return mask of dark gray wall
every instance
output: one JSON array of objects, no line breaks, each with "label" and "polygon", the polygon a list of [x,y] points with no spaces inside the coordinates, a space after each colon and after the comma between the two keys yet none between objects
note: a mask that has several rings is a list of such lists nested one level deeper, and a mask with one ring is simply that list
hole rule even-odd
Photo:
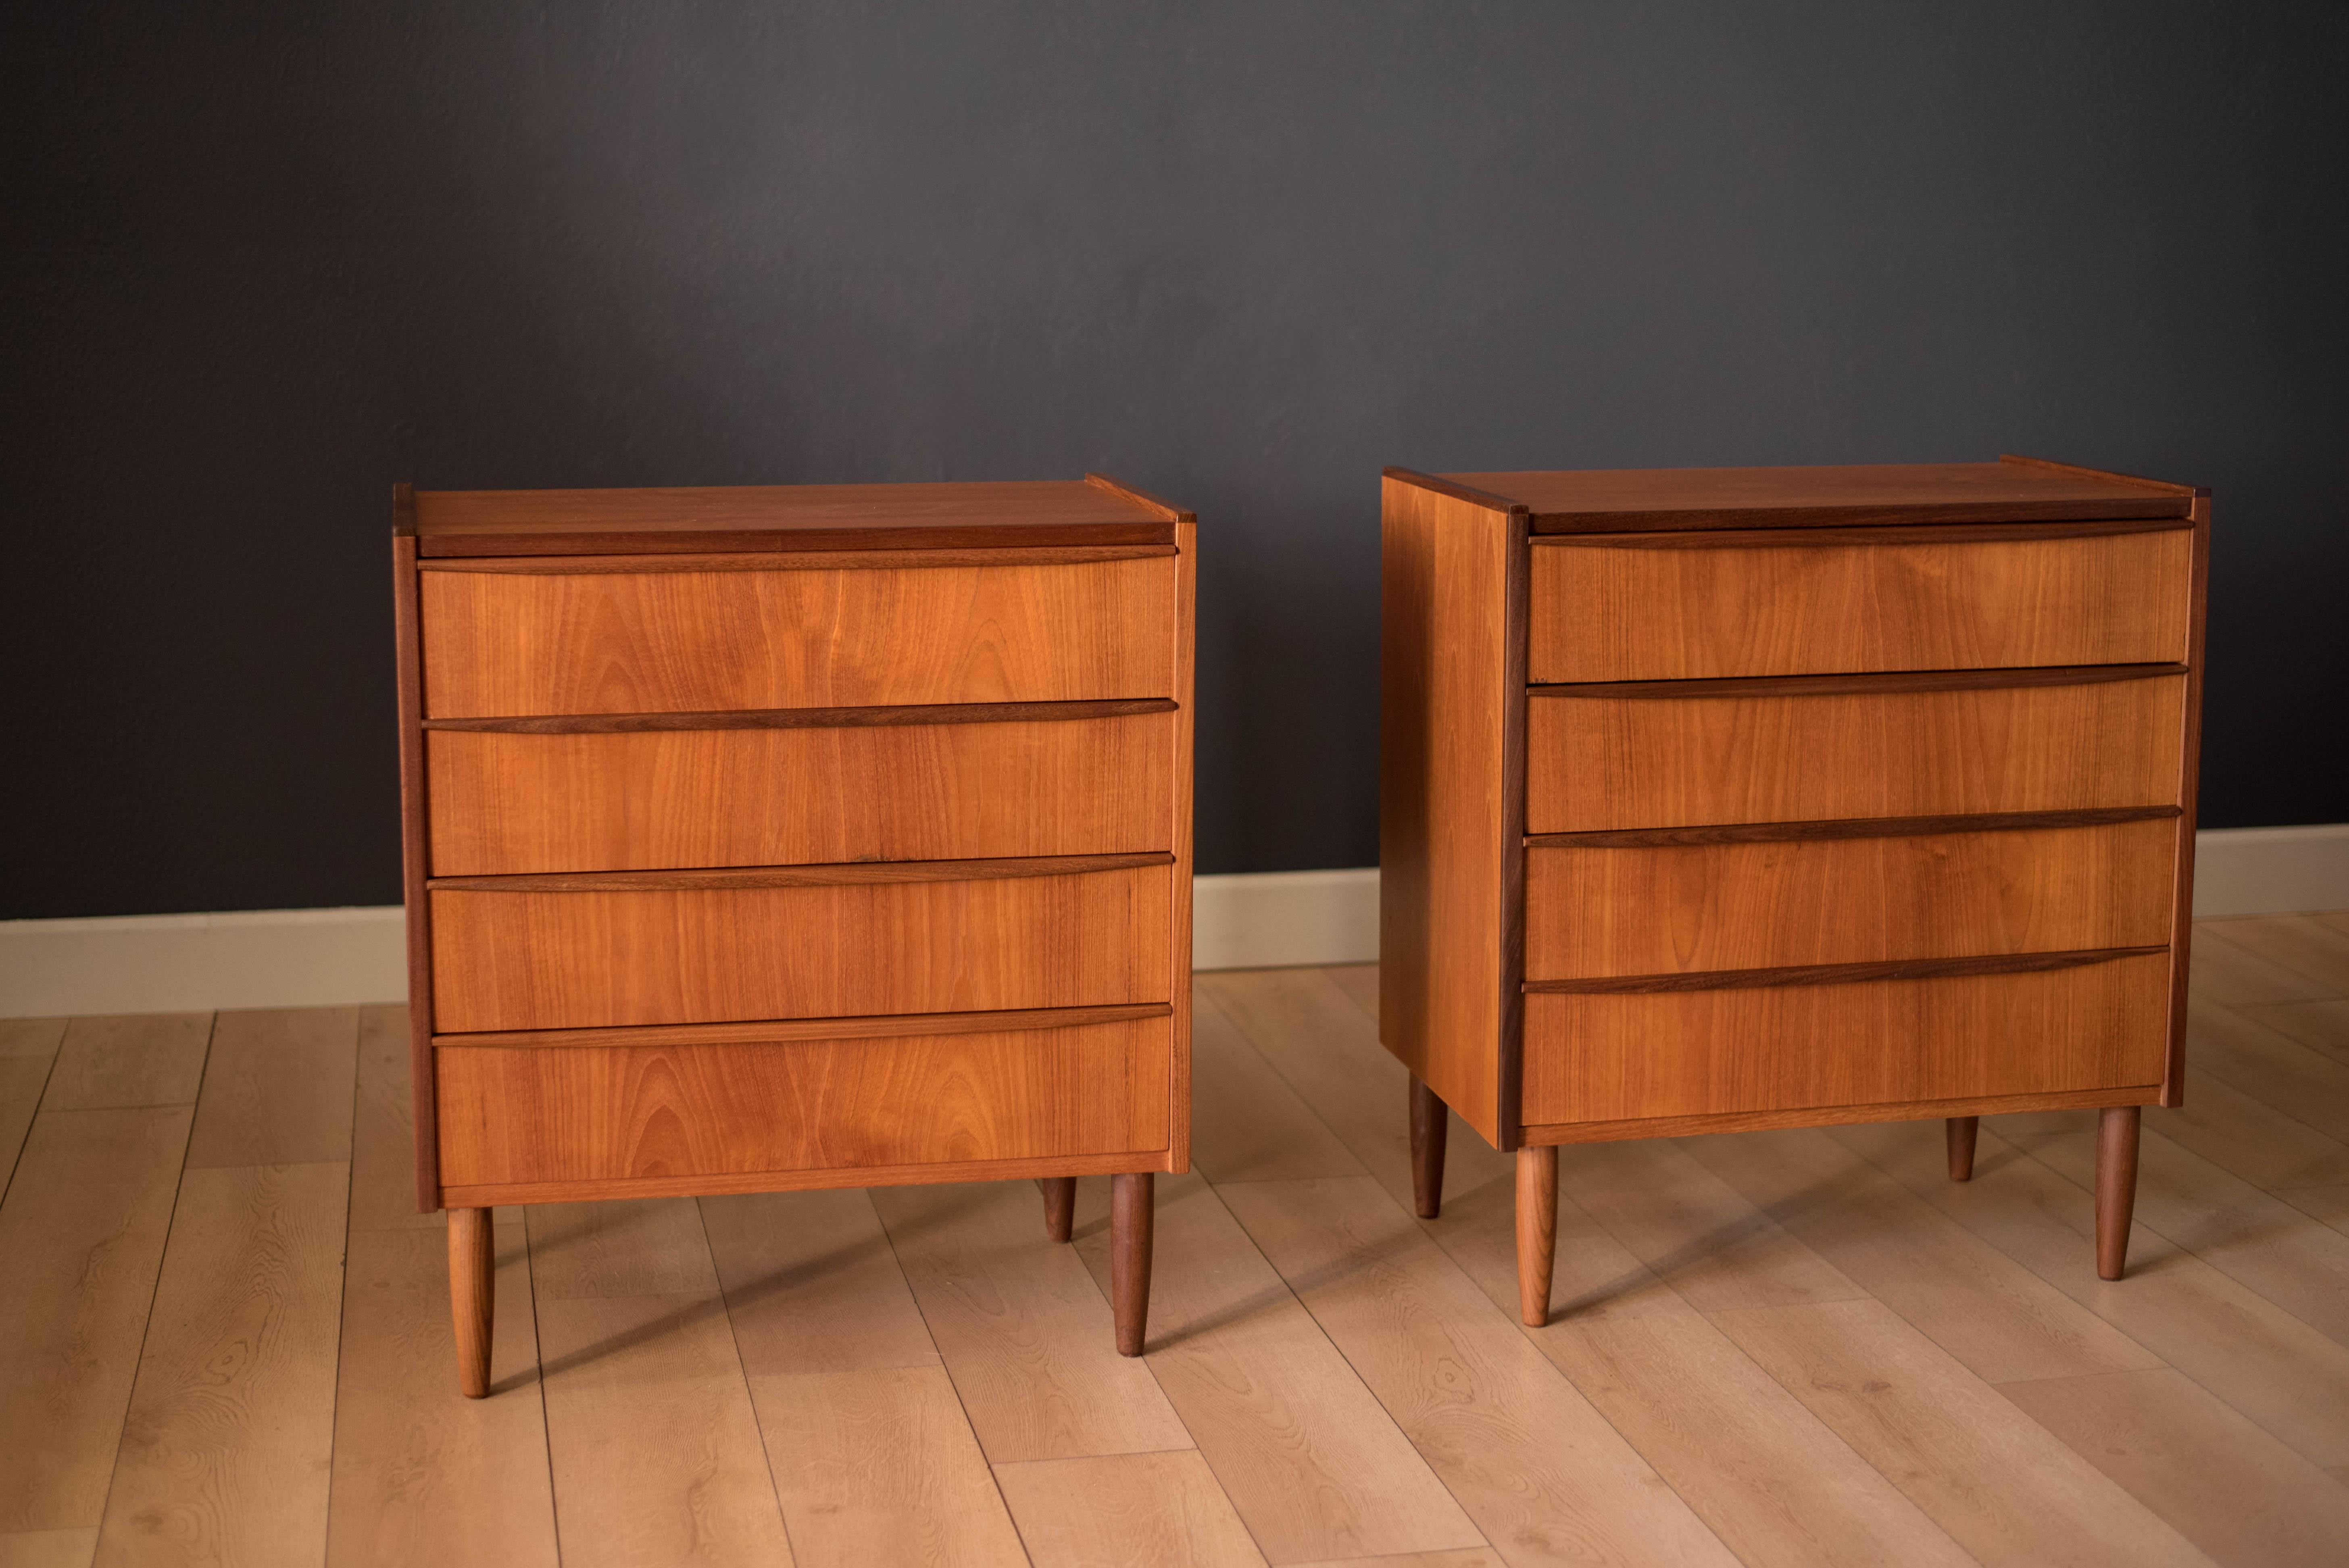
[{"label": "dark gray wall", "polygon": [[1206,872],[1361,864],[1375,858],[1376,483],[1382,463],[1443,469],[1968,459],[2013,449],[2216,487],[2204,804],[2210,826],[2349,819],[2331,739],[2349,705],[2340,634],[2349,503],[2349,5],[2236,4],[1616,5],[483,5],[9,7],[0,53],[5,146],[4,637],[0,916],[392,902],[398,891],[386,542],[388,488],[983,479],[1111,471],[1195,508],[1202,519],[1198,863]]}]

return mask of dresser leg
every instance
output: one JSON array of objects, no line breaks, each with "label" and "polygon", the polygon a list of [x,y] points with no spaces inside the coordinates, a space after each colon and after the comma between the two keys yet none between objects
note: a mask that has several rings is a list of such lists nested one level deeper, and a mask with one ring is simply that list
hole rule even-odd
[{"label": "dresser leg", "polygon": [[1052,1242],[1066,1243],[1071,1240],[1076,1185],[1075,1177],[1044,1177],[1037,1180],[1044,1200],[1046,1233]]},{"label": "dresser leg", "polygon": [[1972,1174],[1979,1123],[1978,1116],[1946,1118],[1946,1136],[1949,1174],[1951,1181],[1961,1182],[1970,1181]]},{"label": "dresser leg", "polygon": [[2130,1235],[2137,1183],[2141,1109],[2133,1106],[2101,1110],[2095,1161],[2095,1231],[2098,1275],[2106,1281],[2123,1277]]},{"label": "dresser leg", "polygon": [[480,1399],[488,1394],[494,1299],[494,1243],[490,1208],[457,1208],[449,1211],[447,1218],[450,1296],[460,1387],[464,1397]]},{"label": "dresser leg", "polygon": [[1556,1240],[1557,1150],[1555,1146],[1520,1147],[1516,1156],[1516,1229],[1522,1321],[1529,1326],[1542,1326],[1548,1321]]},{"label": "dresser leg", "polygon": [[1448,1108],[1415,1074],[1410,1079],[1410,1131],[1416,1214],[1424,1220],[1439,1217],[1448,1130]]},{"label": "dresser leg", "polygon": [[1122,1356],[1140,1357],[1144,1346],[1154,1244],[1154,1174],[1144,1172],[1115,1174],[1112,1178],[1112,1301],[1117,1350]]}]

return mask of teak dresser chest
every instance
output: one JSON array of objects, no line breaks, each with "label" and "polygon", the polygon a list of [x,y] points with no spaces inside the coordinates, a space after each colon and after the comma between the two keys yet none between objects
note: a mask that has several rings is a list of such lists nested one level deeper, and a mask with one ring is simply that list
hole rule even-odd
[{"label": "teak dresser chest", "polygon": [[1098,476],[1078,482],[398,494],[394,543],[419,1203],[447,1209],[461,1387],[487,1391],[492,1205],[1018,1177],[1040,1180],[1050,1233],[1067,1240],[1077,1174],[1112,1174],[1113,1304],[1119,1349],[1140,1354],[1149,1284],[1152,1172],[1187,1170],[1194,517]]},{"label": "teak dresser chest", "polygon": [[1517,1163],[1517,1244],[1524,1318],[1547,1317],[1559,1143],[1869,1120],[1946,1117],[1951,1176],[1968,1178],[1980,1114],[2065,1107],[2101,1108],[2095,1198],[2099,1273],[2121,1276],[2133,1201],[2139,1106],[2180,1102],[2209,508],[2208,491],[2027,459],[1966,465],[1431,475],[1386,470],[1382,532],[1381,1038],[1413,1073],[1410,1109],[1419,1212],[1438,1212],[1446,1105]]}]

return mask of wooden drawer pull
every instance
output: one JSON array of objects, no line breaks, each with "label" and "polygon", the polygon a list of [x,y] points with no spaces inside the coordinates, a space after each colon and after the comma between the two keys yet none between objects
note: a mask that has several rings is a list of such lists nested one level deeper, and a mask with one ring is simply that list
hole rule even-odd
[{"label": "wooden drawer pull", "polygon": [[483,733],[563,734],[753,729],[823,728],[962,724],[1059,722],[1175,712],[1180,705],[1169,697],[1081,701],[787,708],[699,712],[671,712],[444,718],[425,721],[426,729]]},{"label": "wooden drawer pull", "polygon": [[2154,945],[2067,952],[1904,960],[1743,970],[1526,981],[1523,989],[1528,994],[1629,994],[1828,985],[2057,970],[2168,953],[2168,946]]},{"label": "wooden drawer pull", "polygon": [[517,893],[714,891],[885,883],[979,881],[1071,875],[1174,865],[1172,852],[1153,852],[1059,857],[851,863],[767,867],[468,876],[429,879],[429,891]]}]

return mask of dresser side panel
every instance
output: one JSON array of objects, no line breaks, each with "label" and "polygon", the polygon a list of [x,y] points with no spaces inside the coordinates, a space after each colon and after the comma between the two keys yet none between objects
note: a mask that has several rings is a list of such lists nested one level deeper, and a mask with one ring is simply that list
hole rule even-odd
[{"label": "dresser side panel", "polygon": [[2177,823],[2176,882],[2171,943],[2171,1003],[2168,1052],[2159,1104],[2174,1108],[2183,1104],[2194,873],[2209,550],[2210,499],[2207,492],[2197,492],[2192,504],[2193,537],[2188,621],[2188,664],[2180,732],[2179,793],[2182,812]]},{"label": "dresser side panel", "polygon": [[400,773],[404,924],[407,956],[416,1197],[420,1212],[441,1208],[432,1037],[434,1029],[429,901],[425,888],[429,871],[429,833],[417,548],[410,487],[396,486],[393,554],[396,702]]},{"label": "dresser side panel", "polygon": [[1174,1009],[1168,1055],[1168,1170],[1180,1174],[1189,1170],[1191,1105],[1191,1043],[1194,869],[1194,718],[1195,646],[1196,523],[1185,512],[1174,523],[1176,548],[1173,660],[1175,710],[1169,717],[1174,732],[1167,789],[1169,829],[1175,861],[1170,872],[1169,1000]]}]

